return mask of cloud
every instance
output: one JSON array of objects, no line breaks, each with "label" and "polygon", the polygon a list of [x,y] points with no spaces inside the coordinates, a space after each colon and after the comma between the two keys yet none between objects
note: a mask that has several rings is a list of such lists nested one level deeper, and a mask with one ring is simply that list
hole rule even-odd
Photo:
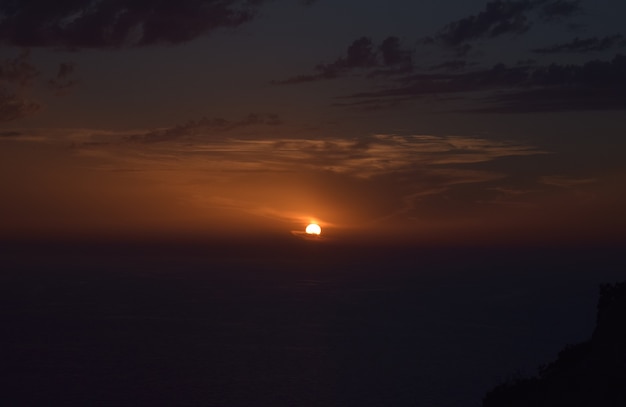
[{"label": "cloud", "polygon": [[30,62],[30,52],[27,50],[23,50],[17,57],[10,59],[6,59],[0,63],[0,82],[2,82],[24,87],[31,85],[34,79],[40,75],[40,71]]},{"label": "cloud", "polygon": [[[218,169],[220,174],[261,171],[259,173],[329,172],[362,179],[374,178],[396,173],[410,173],[414,172],[436,174],[438,178],[446,174],[453,174],[446,184],[463,183],[466,176],[463,169],[468,165],[488,162],[505,157],[514,157],[538,155],[545,153],[534,147],[511,142],[497,141],[474,137],[454,136],[380,134],[350,138],[330,137],[320,139],[280,137],[274,133],[269,137],[259,137],[256,131],[252,137],[210,137],[206,129],[221,128],[227,125],[221,122],[214,124],[187,126],[197,137],[187,139],[185,143],[178,143],[178,136],[159,140],[163,142],[139,146],[131,142],[137,139],[124,132],[117,135],[113,132],[85,131],[60,131],[66,141],[74,140],[77,151],[101,151],[100,158],[110,151],[111,160],[126,160],[130,157],[143,163],[151,162],[151,169],[158,169],[164,162],[162,157],[169,156],[174,164],[179,165],[181,160],[196,160],[199,165]],[[60,140],[56,135],[52,135],[50,140]],[[146,132],[147,136],[160,132]],[[112,141],[106,144],[105,139]]]},{"label": "cloud", "polygon": [[347,48],[346,55],[339,58],[332,63],[324,64],[319,64],[315,69],[318,73],[305,75],[298,75],[284,80],[276,81],[272,81],[273,84],[290,84],[315,81],[335,78],[352,70],[359,68],[370,68],[377,65],[377,56],[374,49],[374,45],[371,39],[367,37],[363,37],[354,40],[352,44]]},{"label": "cloud", "polygon": [[555,175],[553,176],[546,176],[540,177],[540,182],[547,185],[554,186],[562,188],[574,188],[582,185],[586,185],[591,184],[597,182],[597,180],[593,178],[577,178],[566,176]]},{"label": "cloud", "polygon": [[9,122],[35,113],[41,109],[41,105],[22,96],[25,89],[29,87],[40,74],[39,70],[30,62],[30,53],[26,50],[21,52],[18,56],[14,58],[6,59],[0,63],[0,122]]},{"label": "cloud", "polygon": [[463,73],[429,73],[412,75],[399,80],[404,85],[372,92],[362,92],[345,97],[341,99],[362,98],[399,97],[417,97],[432,94],[471,92],[492,89],[504,86],[520,85],[528,79],[530,69],[526,67],[508,67],[503,64],[498,64],[489,69]]},{"label": "cloud", "polygon": [[[0,62],[0,122],[6,122],[16,120],[33,114],[44,108],[41,104],[27,96],[32,91],[33,85],[42,75],[40,70],[31,62],[31,55],[29,50],[22,50],[16,57],[6,59]],[[76,66],[70,62],[64,62],[59,64],[56,75],[45,82],[48,88],[58,94],[64,93],[76,84],[72,77]]]},{"label": "cloud", "polygon": [[468,65],[467,61],[455,59],[455,60],[446,61],[430,67],[429,70],[434,71],[440,70],[451,71],[458,71],[464,69]]},{"label": "cloud", "polygon": [[509,67],[503,64],[498,64],[489,69],[457,74],[452,73],[444,74],[437,73],[412,75],[403,79],[403,85],[372,92],[362,92],[339,98],[346,100],[381,100],[416,99],[427,95],[461,93],[492,92],[488,97],[481,96],[483,101],[488,103],[488,107],[471,109],[476,112],[516,112],[566,110],[622,109],[626,107],[626,56],[617,54],[611,61],[593,60],[581,65],[567,65],[553,64],[545,66],[521,66]]},{"label": "cloud", "polygon": [[620,92],[607,89],[597,89],[581,87],[554,87],[508,92],[484,99],[488,107],[467,109],[466,112],[483,113],[528,113],[551,112],[580,111],[621,110],[626,109],[626,101]]},{"label": "cloud", "polygon": [[479,38],[486,37],[495,37],[503,34],[512,33],[522,33],[528,30],[531,24],[528,19],[527,12],[536,7],[536,3],[527,0],[513,1],[503,1],[497,0],[486,3],[484,10],[477,14],[449,23],[436,37],[446,45],[451,46],[457,46],[465,42]]},{"label": "cloud", "polygon": [[0,88],[0,122],[7,122],[19,119],[33,114],[39,111],[42,107],[39,103],[25,99],[11,93],[7,93],[6,89]]},{"label": "cloud", "polygon": [[487,3],[483,11],[477,14],[451,22],[440,31],[435,39],[450,47],[458,47],[466,42],[482,38],[492,38],[507,34],[519,34],[524,33],[530,29],[533,23],[529,13],[540,8],[540,15],[545,19],[552,20],[563,17],[569,17],[580,10],[579,1],[559,0],[554,1],[546,0],[495,0]]},{"label": "cloud", "polygon": [[401,40],[398,37],[390,36],[383,41],[379,46],[379,50],[382,57],[382,61],[385,66],[405,65],[409,65],[412,63],[411,58],[412,60],[411,52],[402,48]]},{"label": "cloud", "polygon": [[48,80],[48,86],[58,95],[62,94],[66,92],[77,83],[71,78],[75,70],[75,65],[71,62],[64,62],[59,64],[56,76]]},{"label": "cloud", "polygon": [[353,41],[348,47],[345,54],[331,63],[321,64],[315,67],[316,73],[299,75],[283,80],[275,80],[270,83],[277,85],[303,83],[336,78],[350,73],[356,70],[370,70],[376,68],[387,68],[383,70],[378,69],[369,75],[375,76],[406,73],[412,69],[412,51],[403,48],[399,37],[389,36],[376,47],[371,38],[367,37],[361,37]]},{"label": "cloud", "polygon": [[208,137],[243,128],[263,126],[277,126],[283,124],[278,115],[272,114],[259,115],[257,114],[250,114],[242,120],[236,121],[232,121],[221,118],[209,118],[205,117],[196,121],[192,120],[182,125],[164,129],[154,130],[144,133],[125,136],[127,141],[146,143],[153,143],[178,140],[187,140],[197,136]]},{"label": "cloud", "polygon": [[366,37],[361,37],[353,42],[348,48],[345,58],[341,58],[335,62],[327,66],[323,66],[322,69],[345,69],[347,70],[357,68],[365,68],[375,66],[377,63],[375,54],[373,50],[373,44],[371,39]]},{"label": "cloud", "polygon": [[581,53],[603,51],[618,46],[622,47],[626,46],[626,40],[620,33],[615,35],[602,37],[594,37],[583,39],[577,37],[573,40],[571,42],[533,49],[532,52],[540,54],[573,53]]},{"label": "cloud", "polygon": [[22,135],[22,132],[18,131],[9,130],[7,131],[1,131],[0,133],[0,137],[5,138],[11,138],[18,137]]},{"label": "cloud", "polygon": [[553,64],[549,66],[536,68],[529,77],[528,82],[524,88],[516,91],[508,91],[494,97],[492,101],[496,102],[496,107],[487,111],[516,112],[559,111],[626,109],[626,56],[618,54],[610,61],[593,60],[581,65],[563,65]]},{"label": "cloud", "polygon": [[[447,51],[454,50],[454,60],[432,64],[430,70],[461,70],[467,66],[468,62],[464,60],[476,47],[470,43],[479,39],[499,37],[506,34],[522,34],[529,30],[535,20],[542,18],[548,20],[571,16],[580,10],[579,2],[566,0],[494,0],[486,3],[484,9],[478,13],[449,23],[434,35],[423,38],[419,43],[423,46],[440,45]],[[367,71],[366,77],[393,77],[413,72],[416,68],[413,61],[416,50],[404,48],[399,37],[390,36],[376,46],[370,37],[364,36],[355,40],[347,49],[344,55],[332,62],[316,65],[314,73],[296,75],[286,79],[270,81],[272,84],[281,85],[313,82],[338,78],[359,71]]]},{"label": "cloud", "polygon": [[561,18],[565,17],[569,17],[581,12],[580,0],[557,0],[555,1],[548,1],[538,2],[543,5],[541,11],[542,17],[548,20],[552,20]]},{"label": "cloud", "polygon": [[223,27],[234,27],[252,20],[256,10],[266,0],[179,0],[174,2],[166,0],[147,1],[121,0],[74,0],[58,2],[43,0],[16,1],[0,0],[0,42],[9,45],[28,47],[110,48],[117,47],[184,43]]}]

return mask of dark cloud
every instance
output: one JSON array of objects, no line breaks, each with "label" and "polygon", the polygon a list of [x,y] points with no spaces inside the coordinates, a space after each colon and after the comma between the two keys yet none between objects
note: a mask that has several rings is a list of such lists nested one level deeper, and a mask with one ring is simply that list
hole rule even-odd
[{"label": "dark cloud", "polygon": [[593,37],[584,39],[576,38],[570,42],[562,44],[553,45],[548,47],[538,48],[531,50],[535,53],[544,54],[567,53],[580,53],[606,50],[618,46],[626,46],[626,39],[620,34],[610,36],[606,36],[601,38],[597,37]]},{"label": "dark cloud", "polygon": [[333,72],[324,72],[317,74],[306,74],[298,75],[282,80],[274,80],[269,83],[276,85],[283,85],[304,83],[311,82],[316,82],[320,80],[327,79],[332,79],[337,77],[337,74]]},{"label": "dark cloud", "polygon": [[398,97],[417,96],[432,94],[466,92],[494,89],[504,86],[518,86],[527,81],[530,70],[526,67],[518,67],[510,68],[502,64],[498,64],[490,69],[465,73],[429,73],[412,75],[401,80],[405,85],[399,87],[387,89],[381,91],[360,93],[352,95],[348,98]]},{"label": "dark cloud", "polygon": [[488,106],[481,108],[471,109],[470,112],[481,113],[525,113],[579,111],[606,110],[626,109],[626,101],[623,95],[605,88],[573,87],[550,87],[503,93],[487,98]]},{"label": "dark cloud", "polygon": [[448,46],[457,46],[467,41],[483,37],[493,37],[508,33],[521,33],[527,31],[531,26],[526,13],[535,7],[535,3],[527,0],[515,1],[505,1],[495,0],[487,3],[484,10],[477,14],[450,23],[439,33],[438,39]]},{"label": "dark cloud", "polygon": [[370,67],[376,65],[376,56],[373,50],[373,44],[370,38],[363,37],[356,40],[348,47],[346,57],[341,59],[330,65],[336,65],[337,68],[330,67],[330,69],[350,69],[362,67]]},{"label": "dark cloud", "polygon": [[403,49],[400,39],[397,37],[392,36],[387,38],[380,44],[379,49],[384,65],[388,66],[401,65],[410,65],[412,57],[411,52]]},{"label": "dark cloud", "polygon": [[[0,62],[0,122],[4,122],[16,120],[34,114],[43,108],[37,101],[26,99],[23,95],[29,91],[35,80],[41,76],[39,69],[32,64],[30,58],[30,52],[27,50],[23,50],[14,58],[10,58]],[[75,68],[74,63],[60,63],[56,75],[45,83],[56,93],[60,94],[72,87],[75,83],[71,78]]]},{"label": "dark cloud", "polygon": [[6,138],[17,137],[21,136],[22,134],[21,132],[15,131],[1,131],[0,133],[0,137]]},{"label": "dark cloud", "polygon": [[325,64],[320,64],[315,68],[316,73],[312,74],[298,75],[284,80],[272,81],[271,84],[291,84],[317,81],[336,78],[358,69],[392,68],[383,70],[377,69],[371,73],[372,76],[381,75],[388,75],[402,73],[407,73],[412,67],[412,52],[403,48],[400,38],[390,36],[384,40],[377,48],[370,37],[362,37],[354,41],[346,50],[346,54],[331,63]]},{"label": "dark cloud", "polygon": [[578,85],[605,88],[611,87],[617,90],[624,90],[626,87],[626,56],[618,54],[610,61],[593,60],[582,65],[563,65],[553,64],[547,67],[541,67],[534,70],[531,77],[531,81],[533,85],[547,86],[560,86],[567,85],[574,86]]},{"label": "dark cloud", "polygon": [[61,63],[58,70],[57,75],[57,79],[67,79],[68,76],[74,72],[75,68],[74,64],[70,62],[71,63]]},{"label": "dark cloud", "polygon": [[40,74],[39,70],[30,62],[30,55],[28,51],[22,51],[17,57],[0,62],[0,122],[6,122],[15,120],[32,114],[41,109],[41,106],[36,102],[25,99],[20,94],[24,92],[25,88],[29,87]]},{"label": "dark cloud", "polygon": [[74,63],[68,62],[63,62],[65,63],[60,63],[55,77],[48,80],[48,86],[54,90],[56,94],[62,94],[68,90],[77,83],[71,78],[75,70],[75,66]]},{"label": "dark cloud", "polygon": [[440,70],[451,71],[458,71],[464,69],[468,65],[467,61],[463,60],[452,60],[450,61],[446,61],[442,63],[435,65],[431,66],[429,70],[434,71]]},{"label": "dark cloud", "polygon": [[37,0],[0,0],[0,42],[11,45],[31,47],[49,47],[90,48],[134,46],[143,46],[157,44],[175,44],[189,41],[223,27],[235,27],[252,19],[256,10],[266,0],[159,0],[147,1],[125,0],[67,0],[59,1]]},{"label": "dark cloud", "polygon": [[396,107],[405,102],[409,101],[413,99],[412,97],[397,97],[395,98],[387,98],[389,99],[376,98],[360,100],[345,102],[338,102],[332,103],[332,106],[341,107],[351,108],[362,111],[373,111],[384,110]]},{"label": "dark cloud", "polygon": [[36,102],[24,99],[15,94],[11,93],[5,89],[0,88],[0,122],[7,122],[19,119],[21,118],[35,113],[41,109],[41,105]]},{"label": "dark cloud", "polygon": [[[418,43],[423,46],[432,46],[441,45],[448,51],[453,50],[455,60],[431,65],[431,70],[460,70],[466,67],[464,60],[475,48],[470,42],[478,39],[498,37],[507,34],[520,34],[529,30],[535,20],[542,18],[548,20],[571,16],[580,10],[579,2],[566,0],[494,0],[486,3],[484,9],[477,14],[451,22],[436,34],[421,39]],[[317,65],[314,73],[298,75],[282,80],[272,81],[273,84],[296,84],[337,78],[357,70],[370,70],[366,77],[395,76],[412,72],[415,67],[413,63],[414,50],[405,49],[399,38],[390,36],[376,47],[370,38],[365,36],[356,40],[349,46],[345,55],[330,63]]]},{"label": "dark cloud", "polygon": [[549,20],[572,16],[581,11],[580,0],[555,0],[557,1],[541,2],[542,3],[547,3],[542,6],[541,12],[543,17]]},{"label": "dark cloud", "polygon": [[256,114],[251,114],[241,120],[237,121],[232,121],[221,118],[208,118],[204,117],[198,121],[192,120],[185,124],[165,129],[156,130],[141,134],[132,135],[126,137],[126,141],[137,142],[150,143],[189,139],[198,136],[209,136],[242,128],[256,126],[277,126],[282,124],[281,120],[277,115],[273,114],[260,115]]},{"label": "dark cloud", "polygon": [[308,76],[313,79],[325,79],[334,78],[349,71],[360,68],[369,68],[377,66],[377,57],[372,40],[366,37],[361,37],[353,42],[346,51],[346,55],[329,64],[320,64],[315,69],[320,73],[313,75]]},{"label": "dark cloud", "polygon": [[509,67],[503,64],[497,64],[490,69],[458,74],[422,74],[409,76],[402,80],[405,85],[374,92],[364,92],[340,98],[351,100],[386,100],[387,102],[400,99],[419,98],[426,95],[479,92],[489,91],[493,94],[484,99],[490,106],[472,111],[501,111],[531,111],[605,109],[626,109],[626,55],[616,55],[611,61],[593,60],[581,65],[567,65],[553,64],[546,66],[521,66]]},{"label": "dark cloud", "polygon": [[488,2],[480,13],[449,23],[436,37],[429,40],[434,41],[439,41],[448,46],[457,47],[468,41],[484,38],[491,38],[507,34],[520,34],[529,30],[532,25],[531,12],[538,9],[542,17],[549,20],[573,15],[581,9],[578,1],[558,0],[496,0]]},{"label": "dark cloud", "polygon": [[22,51],[16,58],[3,60],[0,64],[0,82],[10,83],[22,87],[30,85],[40,74],[39,70],[30,62],[30,53],[27,51]]}]

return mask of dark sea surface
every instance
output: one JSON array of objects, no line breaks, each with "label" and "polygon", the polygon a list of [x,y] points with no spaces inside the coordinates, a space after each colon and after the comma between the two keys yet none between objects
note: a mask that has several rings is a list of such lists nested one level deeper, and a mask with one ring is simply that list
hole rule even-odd
[{"label": "dark sea surface", "polygon": [[486,391],[504,380],[523,374],[534,374],[539,365],[551,361],[564,346],[587,339],[593,331],[599,283],[626,280],[626,262],[618,249],[407,249],[345,248],[306,241],[279,249],[195,244],[174,248],[163,245],[4,245],[1,254],[0,292],[2,397],[4,405],[253,406],[479,406]]}]

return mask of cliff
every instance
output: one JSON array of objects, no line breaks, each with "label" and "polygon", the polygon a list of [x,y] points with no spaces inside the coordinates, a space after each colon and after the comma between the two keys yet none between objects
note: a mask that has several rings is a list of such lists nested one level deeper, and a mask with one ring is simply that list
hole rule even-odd
[{"label": "cliff", "polygon": [[536,377],[521,379],[501,384],[486,394],[482,407],[540,407],[544,406],[557,407],[622,407],[626,406],[626,282],[601,285],[596,326],[590,340],[566,348],[560,352],[556,360],[541,369]]}]

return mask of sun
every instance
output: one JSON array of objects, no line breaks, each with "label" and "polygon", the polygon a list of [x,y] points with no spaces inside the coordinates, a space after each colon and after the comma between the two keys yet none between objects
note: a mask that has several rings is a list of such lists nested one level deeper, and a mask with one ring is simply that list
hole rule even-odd
[{"label": "sun", "polygon": [[309,235],[318,235],[318,237],[321,233],[321,228],[318,224],[312,223],[306,227],[305,232]]}]

